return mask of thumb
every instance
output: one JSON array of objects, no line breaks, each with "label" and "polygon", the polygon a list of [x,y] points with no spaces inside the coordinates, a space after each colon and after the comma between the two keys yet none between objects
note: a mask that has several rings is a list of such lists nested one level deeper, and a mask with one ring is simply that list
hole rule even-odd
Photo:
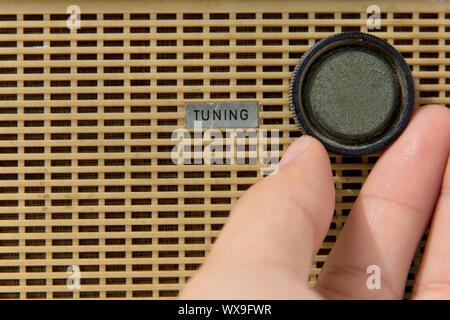
[{"label": "thumb", "polygon": [[[303,136],[293,142],[282,158],[278,172],[265,178],[250,188],[239,200],[232,211],[207,260],[193,279],[188,283],[183,297],[207,297],[222,298],[227,296],[236,298],[235,286],[239,286],[239,291],[244,298],[267,297],[262,291],[261,283],[271,282],[271,296],[276,298],[276,285],[282,292],[286,286],[280,282],[280,273],[287,273],[306,285],[312,260],[326,234],[333,214],[335,197],[331,167],[327,153],[322,145],[313,137]],[[260,289],[253,296],[255,286]]]}]

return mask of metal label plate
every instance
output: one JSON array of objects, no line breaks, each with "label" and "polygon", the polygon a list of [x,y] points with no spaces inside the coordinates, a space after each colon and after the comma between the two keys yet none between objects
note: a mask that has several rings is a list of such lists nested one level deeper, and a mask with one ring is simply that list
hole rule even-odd
[{"label": "metal label plate", "polygon": [[201,123],[202,128],[257,128],[259,123],[258,119],[259,117],[258,102],[214,102],[212,103],[187,103],[185,106],[185,128],[194,128],[195,122],[199,120],[198,127]]}]

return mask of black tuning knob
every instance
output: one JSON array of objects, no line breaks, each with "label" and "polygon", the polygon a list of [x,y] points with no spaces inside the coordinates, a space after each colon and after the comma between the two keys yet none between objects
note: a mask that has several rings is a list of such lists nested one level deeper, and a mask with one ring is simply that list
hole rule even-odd
[{"label": "black tuning knob", "polygon": [[347,155],[362,155],[374,152],[387,146],[399,136],[406,126],[411,116],[414,106],[414,83],[409,67],[399,52],[385,41],[368,33],[339,33],[318,42],[305,53],[296,67],[291,80],[290,101],[293,114],[302,131],[319,139],[330,152]]}]

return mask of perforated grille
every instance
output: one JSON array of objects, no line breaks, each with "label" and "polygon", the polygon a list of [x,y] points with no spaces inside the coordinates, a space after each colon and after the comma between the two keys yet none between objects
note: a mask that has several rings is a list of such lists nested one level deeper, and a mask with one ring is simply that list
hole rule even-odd
[{"label": "perforated grille", "polygon": [[[66,5],[59,1],[17,2],[13,9],[8,2],[1,2],[0,32],[0,298],[160,298],[175,297],[186,281],[200,265],[226,220],[230,209],[244,191],[261,178],[260,165],[174,165],[169,155],[175,143],[170,139],[173,130],[184,127],[184,103],[196,101],[258,101],[260,109],[260,128],[280,130],[282,151],[300,134],[288,111],[288,90],[290,73],[303,53],[318,40],[342,31],[366,31],[366,4],[362,2],[315,2],[223,1],[147,2],[98,2],[78,1],[81,11],[81,29],[70,31],[66,26]],[[450,14],[443,4],[406,1],[382,7],[381,27],[375,33],[395,46],[405,57],[416,80],[418,104],[435,103],[450,105]],[[344,222],[364,180],[378,157],[374,155],[354,158],[330,155],[336,187],[336,210],[330,231],[312,266],[311,284],[315,280]],[[69,290],[66,285],[69,265],[80,266],[81,290]],[[423,245],[422,241],[408,278],[407,293],[411,288]]]}]

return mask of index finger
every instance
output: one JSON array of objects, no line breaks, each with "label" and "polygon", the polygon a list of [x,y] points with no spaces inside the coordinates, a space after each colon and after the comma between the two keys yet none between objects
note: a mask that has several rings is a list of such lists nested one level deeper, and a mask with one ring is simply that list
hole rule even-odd
[{"label": "index finger", "polygon": [[[429,220],[438,195],[445,166],[450,149],[450,110],[440,106],[428,106],[421,108],[416,112],[406,130],[378,161],[364,184],[349,216],[345,226],[320,274],[316,287],[325,296],[331,298],[371,298],[398,299],[402,298],[409,268],[418,243],[424,232]],[[381,290],[370,290],[367,286],[367,268],[372,265],[377,266],[381,272]]]}]

